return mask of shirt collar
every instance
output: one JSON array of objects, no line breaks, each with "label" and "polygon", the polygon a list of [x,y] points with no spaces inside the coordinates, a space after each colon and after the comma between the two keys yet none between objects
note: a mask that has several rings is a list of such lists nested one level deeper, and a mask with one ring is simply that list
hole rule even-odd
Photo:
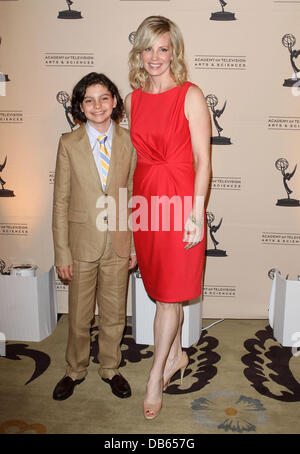
[{"label": "shirt collar", "polygon": [[107,136],[107,140],[110,146],[111,146],[114,127],[113,121],[110,122],[110,126],[106,132],[101,133],[98,131],[87,121],[85,125],[88,136],[90,141],[91,147],[93,150],[98,139],[97,138],[101,135],[105,135]]}]

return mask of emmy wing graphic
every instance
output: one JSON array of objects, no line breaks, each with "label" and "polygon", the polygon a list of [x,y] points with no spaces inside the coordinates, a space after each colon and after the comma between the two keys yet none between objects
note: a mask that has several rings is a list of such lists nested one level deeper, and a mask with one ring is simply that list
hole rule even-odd
[{"label": "emmy wing graphic", "polygon": [[296,172],[297,164],[295,166],[294,170],[290,173],[286,172],[286,168],[287,169],[289,165],[288,161],[284,158],[280,158],[275,162],[275,166],[277,170],[281,171],[281,172],[283,179],[283,183],[285,190],[287,194],[287,198],[282,199],[278,199],[276,205],[278,206],[282,206],[291,207],[300,206],[300,204],[299,200],[294,199],[290,197],[293,191],[288,186],[287,182],[291,180]]},{"label": "emmy wing graphic", "polygon": [[71,106],[67,106],[67,104],[70,100],[70,97],[68,93],[64,91],[60,91],[59,93],[58,91],[56,98],[59,103],[63,105],[65,111],[65,115],[69,125],[72,131],[76,125],[72,120],[71,115],[71,110],[72,112]]},{"label": "emmy wing graphic", "polygon": [[227,4],[224,0],[219,0],[220,6],[221,4],[222,11],[219,11],[211,14],[210,20],[221,21],[229,21],[236,20],[235,14],[231,12],[226,12],[224,9]]},{"label": "emmy wing graphic", "polygon": [[210,94],[206,96],[206,99],[208,106],[211,110],[212,111],[214,124],[217,130],[219,136],[215,136],[211,138],[211,143],[217,145],[227,145],[232,144],[231,139],[227,137],[221,136],[221,131],[222,133],[223,129],[220,125],[217,119],[223,114],[226,106],[227,101],[225,101],[225,102],[222,109],[215,109],[218,103],[218,99],[214,94]]},{"label": "emmy wing graphic", "polygon": [[207,257],[208,256],[223,257],[227,256],[226,250],[222,250],[216,248],[219,243],[216,239],[214,235],[219,229],[222,223],[223,219],[222,217],[218,225],[212,225],[215,219],[215,216],[210,212],[206,212],[206,218],[209,229],[210,236],[214,246],[214,249],[207,249],[205,253]]},{"label": "emmy wing graphic", "polygon": [[58,18],[61,19],[81,19],[83,18],[81,14],[81,12],[77,11],[71,9],[71,6],[74,2],[70,0],[66,0],[67,6],[68,6],[68,10],[60,11],[58,15]]},{"label": "emmy wing graphic", "polygon": [[300,71],[296,65],[295,60],[300,54],[300,50],[293,50],[293,48],[296,43],[296,39],[294,35],[290,34],[285,34],[282,39],[282,44],[286,47],[288,48],[290,55],[290,61],[294,74],[293,78],[285,79],[283,85],[284,86],[288,87],[299,86],[300,80],[298,76],[299,71]]},{"label": "emmy wing graphic", "polygon": [[[15,196],[14,192],[11,190],[5,189],[4,186],[7,183],[0,177],[0,182],[1,186],[0,193],[0,197],[11,197]],[[6,156],[4,161],[3,164],[0,164],[0,173],[2,172],[6,165],[7,161],[7,156]]]},{"label": "emmy wing graphic", "polygon": [[[0,81],[2,82],[6,82],[10,81],[10,80],[7,74],[0,73]],[[0,35],[0,44],[1,46],[2,39]]]}]

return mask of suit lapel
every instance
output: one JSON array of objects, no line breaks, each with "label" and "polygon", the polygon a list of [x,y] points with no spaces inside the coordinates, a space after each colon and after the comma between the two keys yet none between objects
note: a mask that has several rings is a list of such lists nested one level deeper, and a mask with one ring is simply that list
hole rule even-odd
[{"label": "suit lapel", "polygon": [[114,129],[113,134],[111,151],[110,164],[107,181],[106,188],[107,191],[112,181],[112,179],[116,176],[118,169],[118,163],[121,161],[123,152],[121,136],[120,131],[120,127],[115,121],[114,124]]},{"label": "suit lapel", "polygon": [[103,192],[102,184],[94,158],[89,139],[86,130],[85,125],[81,125],[80,130],[77,131],[81,134],[80,135],[78,143],[81,153],[83,153],[85,162],[87,162],[87,167],[86,167],[88,174],[88,178],[93,180],[97,186],[99,186],[100,190]]}]

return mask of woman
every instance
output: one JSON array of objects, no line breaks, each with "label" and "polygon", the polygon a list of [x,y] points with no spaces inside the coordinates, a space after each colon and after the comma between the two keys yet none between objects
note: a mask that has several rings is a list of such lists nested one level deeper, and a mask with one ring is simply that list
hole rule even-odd
[{"label": "woman", "polygon": [[[138,159],[134,177],[133,195],[146,197],[148,210],[141,215],[148,220],[148,229],[133,226],[137,259],[147,293],[156,301],[156,313],[154,323],[154,357],[144,400],[144,415],[146,419],[153,419],[159,414],[162,404],[162,393],[175,373],[181,369],[181,379],[189,360],[181,345],[181,331],[183,320],[182,302],[200,296],[205,250],[204,225],[205,221],[204,202],[207,193],[210,176],[210,140],[211,134],[210,117],[206,101],[200,88],[187,81],[187,74],[184,58],[184,46],[180,29],[170,20],[160,16],[152,16],[145,19],[136,32],[134,44],[129,56],[130,82],[134,91],[126,96],[125,107],[131,130],[131,139],[137,151]],[[182,228],[177,228],[180,219]]]}]

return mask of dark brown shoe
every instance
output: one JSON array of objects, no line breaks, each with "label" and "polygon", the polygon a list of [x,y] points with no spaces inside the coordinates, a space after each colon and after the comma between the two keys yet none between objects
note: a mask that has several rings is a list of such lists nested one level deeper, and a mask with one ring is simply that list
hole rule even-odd
[{"label": "dark brown shoe", "polygon": [[53,399],[61,401],[66,399],[72,395],[75,387],[77,385],[84,381],[85,378],[78,380],[74,380],[68,376],[65,376],[58,382],[53,392]]},{"label": "dark brown shoe", "polygon": [[113,394],[120,398],[126,398],[131,396],[131,389],[129,384],[125,378],[122,375],[118,374],[111,379],[108,379],[102,378],[102,380],[110,385]]}]

